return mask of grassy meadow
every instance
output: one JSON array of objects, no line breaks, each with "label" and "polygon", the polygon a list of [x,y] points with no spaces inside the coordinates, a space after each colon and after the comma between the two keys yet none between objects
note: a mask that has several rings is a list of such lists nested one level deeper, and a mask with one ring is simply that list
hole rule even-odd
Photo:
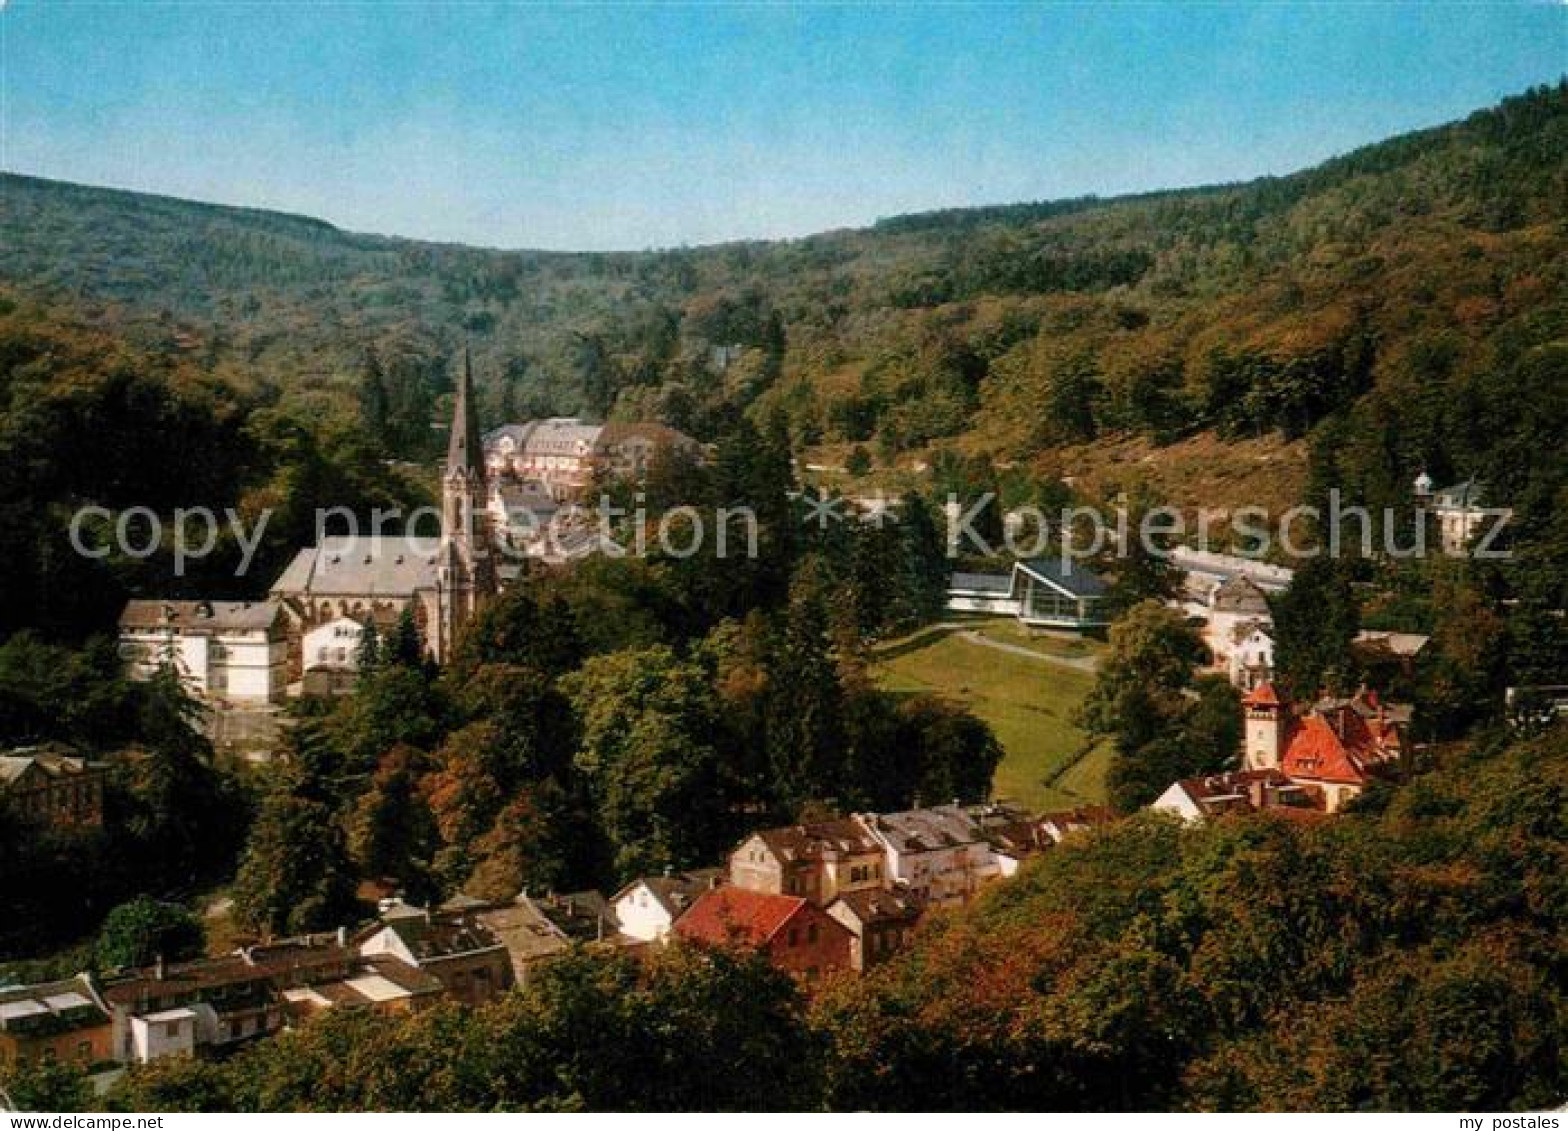
[{"label": "grassy meadow", "polygon": [[[1099,747],[1085,753],[1085,735],[1072,723],[1072,713],[1092,685],[1092,674],[966,640],[959,629],[935,626],[880,646],[875,656],[878,683],[892,691],[935,692],[962,704],[990,725],[1006,753],[994,778],[994,796],[1042,809],[1103,802],[1106,751]],[[1023,646],[1048,657],[1076,658],[1094,654],[1101,646],[1093,642],[1023,634],[1011,620],[987,620],[963,626],[998,641]]]}]

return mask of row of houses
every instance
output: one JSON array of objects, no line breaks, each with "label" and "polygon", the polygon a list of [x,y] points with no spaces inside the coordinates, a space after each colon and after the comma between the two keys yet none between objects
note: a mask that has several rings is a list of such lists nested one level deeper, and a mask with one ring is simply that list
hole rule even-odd
[{"label": "row of houses", "polygon": [[[219,1055],[277,1032],[323,1010],[344,1007],[403,1013],[446,999],[475,1000],[475,993],[463,989],[477,967],[484,967],[497,990],[509,985],[503,951],[480,937],[464,936],[464,949],[409,955],[382,940],[394,927],[379,922],[352,939],[342,932],[241,948],[226,955],[141,969],[115,970],[101,978],[84,973],[65,981],[0,989],[0,1069],[21,1063],[56,1062],[88,1067],[144,1063],[172,1056]],[[449,937],[457,933],[446,923],[438,929]]]},{"label": "row of houses", "polygon": [[540,968],[579,947],[621,948],[635,953],[678,939],[701,944],[756,947],[776,965],[810,983],[835,972],[862,972],[894,955],[929,908],[967,901],[985,882],[1014,872],[1021,861],[1078,830],[1112,819],[1109,811],[1092,808],[1034,817],[1007,806],[950,805],[762,830],[739,844],[723,867],[637,878],[608,899],[593,891],[537,896],[524,891],[509,901],[485,902],[461,894],[431,910],[387,898],[375,920],[362,928],[246,946],[224,955],[0,990],[0,1069],[17,1063],[138,1064],[173,1056],[221,1055],[333,1008],[400,1014],[446,1000],[478,1005],[535,977]]},{"label": "row of houses", "polygon": [[[433,911],[386,899],[376,920],[356,932],[283,940],[191,962],[0,989],[0,1066],[22,1061],[141,1064],[164,1057],[221,1054],[331,1008],[407,1012],[445,999],[476,1005],[534,977],[542,966],[581,946],[639,950],[678,939],[705,945],[751,947],[809,985],[833,973],[862,973],[895,955],[930,910],[966,903],[984,887],[1074,834],[1116,819],[1102,807],[1033,815],[1006,804],[952,805],[867,814],[758,830],[736,846],[723,867],[637,878],[608,899],[593,891],[486,902],[460,894]],[[1259,811],[1304,821],[1324,818],[1400,767],[1408,711],[1381,702],[1373,692],[1292,705],[1266,682],[1244,697],[1245,738],[1239,770],[1174,782],[1151,806],[1193,823]]]}]

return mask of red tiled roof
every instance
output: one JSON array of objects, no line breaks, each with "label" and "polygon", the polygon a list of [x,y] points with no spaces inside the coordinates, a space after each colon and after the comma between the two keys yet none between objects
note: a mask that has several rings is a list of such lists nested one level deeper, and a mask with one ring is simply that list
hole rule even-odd
[{"label": "red tiled roof", "polygon": [[1365,783],[1371,768],[1398,757],[1399,738],[1397,728],[1381,720],[1374,720],[1372,725],[1356,711],[1347,707],[1336,707],[1327,712],[1315,710],[1307,713],[1293,730],[1280,765],[1288,777],[1339,784],[1360,785]]},{"label": "red tiled roof", "polygon": [[760,946],[770,941],[807,902],[802,898],[762,893],[734,887],[724,887],[704,892],[675,923],[674,931],[683,937],[718,945],[738,943]]}]

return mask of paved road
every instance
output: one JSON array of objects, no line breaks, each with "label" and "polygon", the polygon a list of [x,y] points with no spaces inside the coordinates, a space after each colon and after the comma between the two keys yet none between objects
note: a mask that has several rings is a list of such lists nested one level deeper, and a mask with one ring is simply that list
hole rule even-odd
[{"label": "paved road", "polygon": [[1093,654],[1080,657],[1057,656],[1032,649],[1025,646],[991,638],[961,622],[946,622],[928,626],[928,630],[956,632],[960,639],[970,643],[1049,664],[1092,674],[1098,669],[1099,658]]}]

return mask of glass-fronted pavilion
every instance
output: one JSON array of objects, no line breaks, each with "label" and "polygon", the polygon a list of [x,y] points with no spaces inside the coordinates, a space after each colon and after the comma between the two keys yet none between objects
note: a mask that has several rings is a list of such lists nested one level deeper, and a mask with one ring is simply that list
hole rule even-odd
[{"label": "glass-fronted pavilion", "polygon": [[1110,621],[1105,609],[1106,587],[1100,578],[1075,562],[1049,558],[1039,558],[1015,563],[1010,574],[955,573],[950,580],[947,608],[959,612],[980,612],[1015,616],[1021,623],[1031,626],[1073,629],[1103,628]]}]

